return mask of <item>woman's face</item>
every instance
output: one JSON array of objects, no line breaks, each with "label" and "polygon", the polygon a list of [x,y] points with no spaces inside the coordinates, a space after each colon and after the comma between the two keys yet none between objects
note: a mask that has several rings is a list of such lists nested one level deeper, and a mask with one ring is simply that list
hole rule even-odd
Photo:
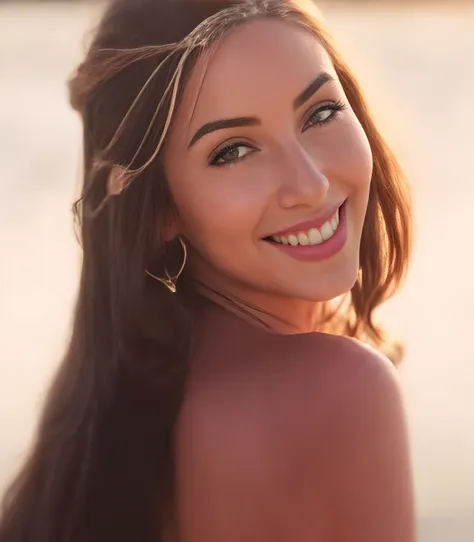
[{"label": "woman's face", "polygon": [[367,138],[347,100],[329,57],[318,41],[306,31],[288,22],[262,19],[249,22],[235,29],[222,39],[215,50],[199,60],[187,83],[182,102],[163,152],[165,172],[179,215],[174,228],[188,243],[190,269],[202,282],[223,287],[228,292],[256,291],[272,295],[315,301],[326,301],[346,292],[353,286],[358,273],[360,240],[367,205],[372,168],[372,157]]}]

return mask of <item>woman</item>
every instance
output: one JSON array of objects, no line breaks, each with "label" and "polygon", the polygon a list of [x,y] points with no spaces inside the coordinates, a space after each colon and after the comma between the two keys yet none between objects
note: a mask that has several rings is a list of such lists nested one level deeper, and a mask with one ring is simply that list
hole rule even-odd
[{"label": "woman", "polygon": [[72,103],[84,123],[84,184],[78,212],[83,250],[82,276],[70,347],[50,392],[32,453],[5,500],[0,533],[0,542],[75,542],[132,541],[227,542],[240,541],[408,542],[414,539],[413,495],[404,415],[394,366],[361,339],[383,350],[387,343],[373,320],[374,309],[395,291],[405,272],[410,244],[408,199],[400,170],[374,125],[355,80],[332,44],[312,5],[295,0],[274,0],[227,3],[150,0],[116,0],[106,11],[85,59],[71,82]]}]

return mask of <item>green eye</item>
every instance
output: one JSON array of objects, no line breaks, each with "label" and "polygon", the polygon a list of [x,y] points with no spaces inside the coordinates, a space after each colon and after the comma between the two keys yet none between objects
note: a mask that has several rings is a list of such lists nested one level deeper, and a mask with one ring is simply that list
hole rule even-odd
[{"label": "green eye", "polygon": [[310,115],[303,129],[303,131],[311,127],[316,126],[321,126],[332,121],[337,115],[337,113],[347,108],[343,103],[339,102],[331,102],[323,105],[318,106]]},{"label": "green eye", "polygon": [[227,144],[217,150],[210,158],[209,165],[216,166],[228,165],[239,161],[243,159],[246,155],[250,153],[254,150],[247,144],[240,142],[235,143]]}]

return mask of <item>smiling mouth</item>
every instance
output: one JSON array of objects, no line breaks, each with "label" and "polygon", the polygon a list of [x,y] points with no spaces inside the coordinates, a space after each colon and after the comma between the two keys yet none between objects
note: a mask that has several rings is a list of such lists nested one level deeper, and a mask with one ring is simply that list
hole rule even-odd
[{"label": "smiling mouth", "polygon": [[332,217],[319,227],[313,227],[307,230],[302,230],[291,232],[287,234],[278,236],[272,236],[264,238],[265,241],[280,244],[294,246],[312,246],[322,244],[332,238],[339,228],[341,206],[337,210]]}]

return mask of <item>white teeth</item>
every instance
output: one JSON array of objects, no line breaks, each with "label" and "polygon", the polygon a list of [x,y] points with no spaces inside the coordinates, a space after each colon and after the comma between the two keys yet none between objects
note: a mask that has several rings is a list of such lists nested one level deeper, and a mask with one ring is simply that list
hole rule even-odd
[{"label": "white teeth", "polygon": [[309,236],[308,234],[310,245],[315,245],[319,244],[323,242],[323,239],[321,234],[319,230],[315,228],[313,228],[309,230]]},{"label": "white teeth", "polygon": [[294,246],[300,245],[302,246],[313,245],[317,245],[331,238],[334,234],[338,227],[340,219],[338,210],[331,219],[325,223],[319,228],[312,228],[306,232],[301,232],[293,234],[289,234],[288,236],[272,236],[271,239],[277,243]]},{"label": "white teeth", "polygon": [[305,246],[309,244],[309,241],[308,236],[304,233],[299,233],[298,236],[298,240],[300,245]]},{"label": "white teeth", "polygon": [[322,236],[323,240],[327,240],[332,237],[332,236],[334,232],[329,222],[327,222],[323,224],[324,225],[320,228],[320,232]]},{"label": "white teeth", "polygon": [[290,234],[288,237],[289,244],[293,246],[297,246],[298,244],[298,237]]}]

